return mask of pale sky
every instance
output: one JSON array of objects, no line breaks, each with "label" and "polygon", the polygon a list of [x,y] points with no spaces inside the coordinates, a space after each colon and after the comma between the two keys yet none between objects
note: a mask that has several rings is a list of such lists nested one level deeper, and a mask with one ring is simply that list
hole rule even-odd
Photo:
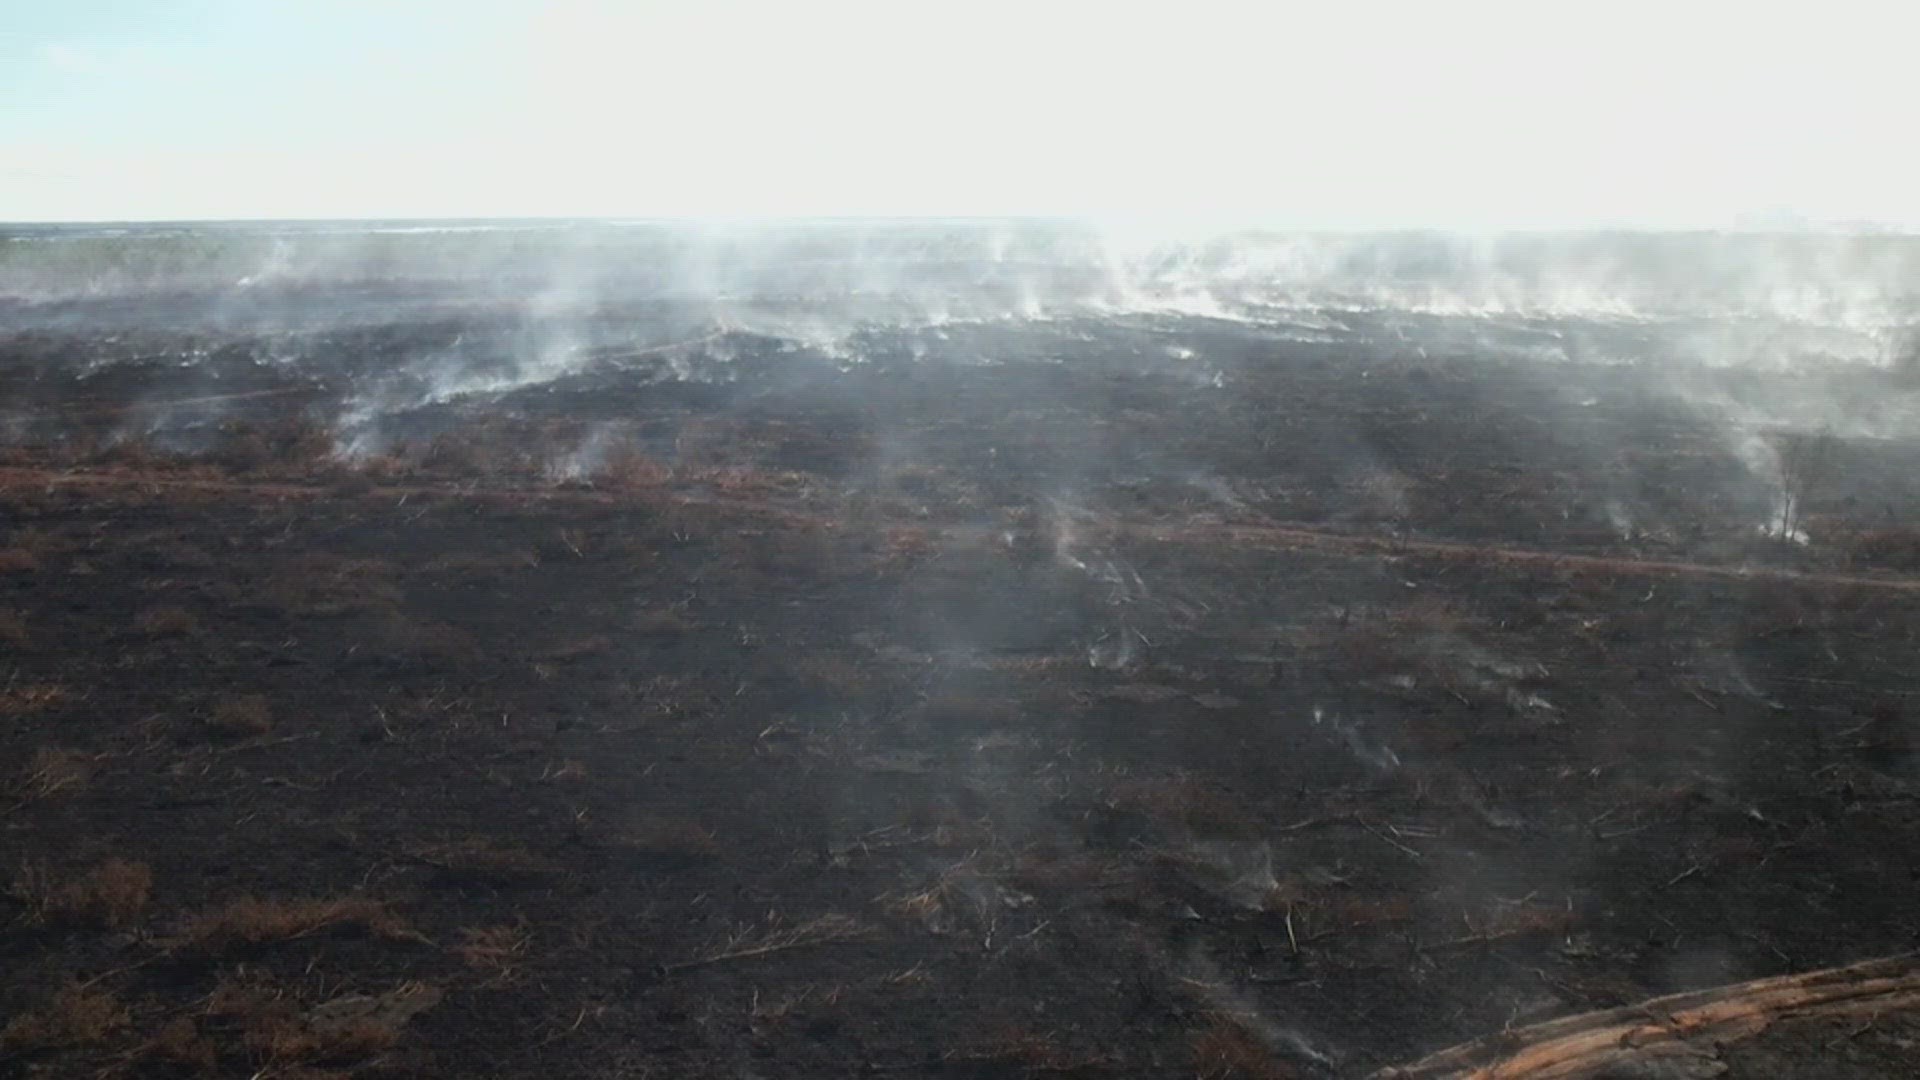
[{"label": "pale sky", "polygon": [[1759,221],[1861,221],[1920,228],[1920,88],[1910,76],[1920,16],[1911,3],[1529,2],[1311,3],[730,0],[502,0],[0,0],[0,221],[285,217],[951,215],[1033,214],[1350,227],[1720,226]]}]

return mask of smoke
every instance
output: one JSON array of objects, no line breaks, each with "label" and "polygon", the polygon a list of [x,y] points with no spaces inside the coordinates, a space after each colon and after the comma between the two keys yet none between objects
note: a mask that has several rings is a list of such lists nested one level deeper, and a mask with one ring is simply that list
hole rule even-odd
[{"label": "smoke", "polygon": [[546,476],[557,482],[578,481],[587,479],[603,472],[610,459],[623,445],[623,433],[620,425],[612,422],[601,422],[593,425],[577,447],[555,457],[546,467]]}]

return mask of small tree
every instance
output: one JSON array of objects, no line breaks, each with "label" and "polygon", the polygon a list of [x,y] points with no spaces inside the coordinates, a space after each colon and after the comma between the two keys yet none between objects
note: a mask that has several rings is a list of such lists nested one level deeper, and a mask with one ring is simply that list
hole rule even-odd
[{"label": "small tree", "polygon": [[1781,471],[1782,493],[1775,528],[1776,535],[1790,540],[1800,533],[1806,498],[1823,482],[1834,457],[1837,441],[1828,428],[1809,434],[1789,434],[1783,437],[1779,452]]}]

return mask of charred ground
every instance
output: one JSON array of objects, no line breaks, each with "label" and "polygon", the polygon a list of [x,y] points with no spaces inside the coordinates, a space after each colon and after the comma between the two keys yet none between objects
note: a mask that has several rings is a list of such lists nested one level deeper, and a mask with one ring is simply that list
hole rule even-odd
[{"label": "charred ground", "polygon": [[[168,326],[163,302],[136,312],[40,321],[5,338],[0,395],[18,408],[0,472],[0,783],[2,1075],[360,1076],[1359,1075],[1508,1025],[1913,948],[1920,786],[1912,657],[1920,604],[1920,442],[1883,430],[1757,421],[1770,404],[1817,399],[1878,420],[1913,390],[1897,368],[1726,369],[1654,357],[1665,326],[1366,315],[1261,323],[1172,315],[1022,319],[784,337],[645,309],[548,323],[487,311],[248,333]],[[1861,1056],[1892,1055],[1893,1026],[1845,1036]]]}]

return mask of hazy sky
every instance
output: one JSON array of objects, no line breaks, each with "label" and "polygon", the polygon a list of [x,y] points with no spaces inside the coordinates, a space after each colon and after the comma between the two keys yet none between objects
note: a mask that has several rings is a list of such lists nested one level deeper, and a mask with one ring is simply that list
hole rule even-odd
[{"label": "hazy sky", "polygon": [[1904,3],[1286,3],[744,0],[594,1],[0,0],[0,220],[499,215],[1070,214],[1356,226],[1721,225],[1760,219],[1861,220],[1920,227],[1920,138],[1914,135],[1916,5]]}]

